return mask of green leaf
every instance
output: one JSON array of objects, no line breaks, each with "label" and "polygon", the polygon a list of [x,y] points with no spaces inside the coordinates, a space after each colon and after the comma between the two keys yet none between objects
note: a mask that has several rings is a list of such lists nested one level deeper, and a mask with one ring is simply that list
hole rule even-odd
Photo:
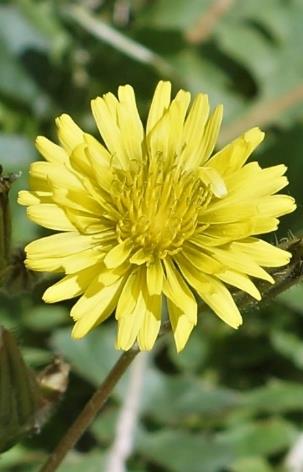
[{"label": "green leaf", "polygon": [[17,7],[10,5],[5,6],[0,6],[0,36],[5,42],[7,47],[12,51],[16,53],[21,53],[25,50],[30,48],[34,49],[45,50],[48,48],[48,43],[44,37],[36,30],[33,27],[21,13]]},{"label": "green leaf", "polygon": [[260,457],[245,457],[247,458],[242,458],[236,461],[232,465],[230,469],[231,472],[274,472],[274,470],[266,460]]},{"label": "green leaf", "polygon": [[250,412],[251,414],[268,413],[274,414],[283,413],[294,411],[302,411],[303,407],[303,385],[300,383],[296,383],[288,381],[275,380],[268,383],[266,386],[258,388],[243,394],[243,400],[242,405],[246,412]]},{"label": "green leaf", "polygon": [[232,450],[228,448],[223,444],[219,444],[217,440],[212,438],[208,438],[201,434],[194,434],[184,431],[164,429],[156,433],[142,434],[138,437],[138,451],[154,463],[158,464],[172,472],[182,472],[186,471],[195,472],[219,472],[226,468],[227,465],[231,463],[234,458]]},{"label": "green leaf", "polygon": [[5,95],[24,104],[25,103],[32,105],[39,96],[39,92],[38,87],[21,65],[20,60],[12,53],[8,50],[4,42],[0,39],[0,92]]},{"label": "green leaf", "polygon": [[290,332],[280,331],[273,331],[271,334],[271,342],[276,351],[282,355],[286,358],[292,361],[294,365],[300,369],[303,369],[303,340],[294,334]]},{"label": "green leaf", "polygon": [[59,325],[68,321],[69,317],[66,308],[61,305],[55,305],[51,306],[47,305],[40,305],[40,306],[29,308],[25,315],[23,319],[25,326],[34,331],[47,331],[53,329]]},{"label": "green leaf", "polygon": [[104,470],[105,464],[105,455],[99,452],[101,450],[93,450],[88,453],[78,453],[74,452],[70,454],[60,466],[58,469],[58,472],[83,472],[84,469],[87,472],[99,472]]},{"label": "green leaf", "polygon": [[234,408],[239,402],[241,398],[236,392],[227,389],[215,387],[190,376],[166,376],[158,372],[152,386],[148,386],[144,395],[142,408],[145,414],[148,414],[162,423],[171,423],[173,424],[186,421],[193,422],[200,421],[200,416],[205,417],[210,417],[220,415],[227,413],[229,409]]},{"label": "green leaf", "polygon": [[276,300],[280,302],[283,305],[301,314],[303,314],[303,284],[299,284],[294,286],[288,290],[279,295]]},{"label": "green leaf", "polygon": [[289,422],[281,418],[271,419],[250,423],[242,424],[218,434],[217,439],[221,445],[232,450],[237,458],[253,456],[268,456],[272,454],[282,452],[294,442],[298,434],[297,429]]}]

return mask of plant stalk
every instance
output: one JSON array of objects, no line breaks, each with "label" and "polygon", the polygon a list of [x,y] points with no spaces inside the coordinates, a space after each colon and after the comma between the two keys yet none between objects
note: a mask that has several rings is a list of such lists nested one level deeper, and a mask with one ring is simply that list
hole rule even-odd
[{"label": "plant stalk", "polygon": [[55,449],[40,470],[40,472],[52,472],[56,470],[63,460],[68,452],[68,451],[72,449],[98,413],[104,406],[115,386],[139,352],[139,347],[135,347],[130,350],[122,354],[106,378],[87,403],[84,408],[74,422],[60,441]]}]

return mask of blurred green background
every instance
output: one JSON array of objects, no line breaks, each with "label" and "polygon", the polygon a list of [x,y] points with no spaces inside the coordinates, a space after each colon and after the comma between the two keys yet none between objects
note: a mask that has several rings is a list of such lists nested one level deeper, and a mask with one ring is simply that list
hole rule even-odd
[{"label": "blurred green background", "polygon": [[[64,112],[69,113],[87,131],[97,133],[89,109],[89,99],[108,91],[115,92],[119,84],[130,83],[135,87],[141,115],[145,118],[154,87],[159,79],[171,79],[175,90],[182,86],[194,93],[201,91],[208,93],[212,104],[223,103],[225,108],[224,123],[220,139],[220,146],[248,128],[258,124],[267,131],[267,138],[256,155],[263,166],[282,162],[287,164],[290,183],[287,191],[298,199],[298,211],[283,220],[278,237],[286,237],[290,229],[298,235],[302,228],[303,113],[303,0],[66,0],[1,0],[0,5],[0,162],[6,171],[23,171],[11,194],[14,245],[19,246],[43,233],[26,219],[24,209],[15,203],[17,189],[26,188],[29,163],[38,157],[32,143],[39,133],[54,139],[54,118]],[[226,326],[213,315],[204,313],[184,352],[177,356],[171,337],[161,339],[153,353],[131,375],[143,384],[141,394],[138,390],[140,409],[133,446],[126,465],[129,472],[262,472],[282,471],[299,472],[303,470],[303,454],[295,447],[303,436],[303,287],[298,285],[261,310],[246,314],[244,326],[236,332]],[[58,353],[72,365],[69,388],[57,410],[41,433],[26,439],[0,458],[0,471],[32,472],[36,470],[119,355],[114,349],[114,324],[111,320],[81,341],[70,340],[71,323],[68,313],[69,305],[46,306],[41,303],[41,294],[51,278],[45,276],[31,293],[0,294],[0,322],[16,334],[26,359],[33,368],[40,370]],[[130,387],[127,377],[118,387],[103,414],[82,438],[76,449],[60,467],[59,471],[119,472],[105,467],[107,454],[116,436],[117,420]]]}]

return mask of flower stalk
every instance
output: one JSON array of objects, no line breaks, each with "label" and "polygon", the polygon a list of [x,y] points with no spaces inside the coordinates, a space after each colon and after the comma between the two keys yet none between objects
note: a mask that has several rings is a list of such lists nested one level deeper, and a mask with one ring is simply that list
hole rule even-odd
[{"label": "flower stalk", "polygon": [[51,472],[56,470],[70,449],[72,449],[93,420],[98,412],[102,409],[109,397],[113,389],[134,359],[140,351],[138,347],[136,346],[130,350],[122,354],[106,378],[87,403],[82,411],[61,440],[45,464],[40,470],[40,472]]}]

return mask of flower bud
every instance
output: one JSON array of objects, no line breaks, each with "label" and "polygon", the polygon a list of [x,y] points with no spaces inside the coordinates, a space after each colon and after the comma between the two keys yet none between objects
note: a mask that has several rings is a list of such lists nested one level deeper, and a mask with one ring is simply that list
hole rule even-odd
[{"label": "flower bud", "polygon": [[41,408],[43,401],[40,387],[33,374],[25,363],[16,342],[14,335],[4,328],[0,326],[0,452],[5,451],[13,445],[25,434],[35,430],[35,418],[37,411]]}]

